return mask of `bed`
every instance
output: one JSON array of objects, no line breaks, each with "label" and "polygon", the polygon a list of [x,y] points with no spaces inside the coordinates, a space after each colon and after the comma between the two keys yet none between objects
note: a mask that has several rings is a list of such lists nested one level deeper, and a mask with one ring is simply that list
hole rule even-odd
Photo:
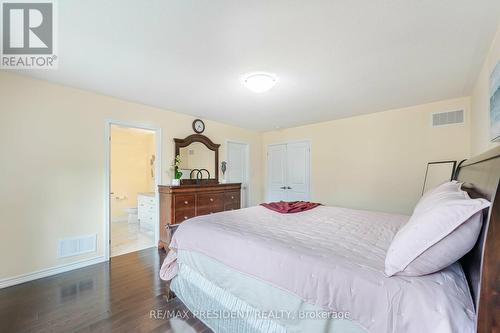
[{"label": "bed", "polygon": [[[387,249],[397,230],[408,220],[408,216],[334,207],[319,207],[309,211],[293,214],[281,214],[259,207],[197,217],[181,224],[175,234],[165,263],[164,278],[172,278],[171,288],[193,313],[216,332],[473,332],[476,328],[476,313],[479,306],[479,318],[484,318],[478,329],[488,331],[489,313],[488,302],[492,302],[492,289],[497,288],[495,277],[496,262],[494,224],[498,219],[498,178],[500,170],[499,149],[462,163],[454,177],[466,184],[471,196],[480,196],[494,202],[489,214],[485,215],[482,233],[474,249],[462,260],[436,273],[417,277],[394,276],[388,279],[384,274],[384,260]],[[482,280],[484,288],[478,288]]]}]

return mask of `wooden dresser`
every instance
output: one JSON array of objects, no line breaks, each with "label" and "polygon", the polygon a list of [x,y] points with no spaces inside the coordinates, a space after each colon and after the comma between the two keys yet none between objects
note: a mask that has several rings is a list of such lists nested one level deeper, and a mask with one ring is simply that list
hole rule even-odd
[{"label": "wooden dresser", "polygon": [[227,183],[225,184],[187,185],[177,186],[159,186],[160,204],[160,238],[158,247],[166,249],[169,246],[171,230],[184,221],[195,216],[205,215],[229,210],[240,209],[241,183]]}]

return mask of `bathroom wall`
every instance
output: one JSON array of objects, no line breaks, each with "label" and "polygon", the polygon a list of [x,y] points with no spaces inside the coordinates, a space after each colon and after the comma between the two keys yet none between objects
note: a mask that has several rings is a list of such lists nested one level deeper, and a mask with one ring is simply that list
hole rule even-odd
[{"label": "bathroom wall", "polygon": [[137,192],[154,192],[154,174],[151,173],[155,166],[150,166],[150,161],[155,152],[155,132],[131,128],[126,128],[114,125],[111,128],[111,154],[110,158],[111,170],[111,192],[113,193],[111,197],[111,217],[112,221],[127,220],[127,216],[125,209],[131,207],[137,207]]}]

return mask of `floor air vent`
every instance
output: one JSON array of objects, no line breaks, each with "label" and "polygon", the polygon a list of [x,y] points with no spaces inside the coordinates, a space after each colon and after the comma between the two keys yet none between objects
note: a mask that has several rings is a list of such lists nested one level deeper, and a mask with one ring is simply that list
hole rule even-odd
[{"label": "floor air vent", "polygon": [[96,234],[90,235],[71,238],[67,238],[65,239],[59,240],[58,249],[58,253],[59,257],[66,257],[78,255],[86,253],[95,252],[96,250]]},{"label": "floor air vent", "polygon": [[463,124],[464,122],[464,110],[459,110],[455,111],[434,113],[432,115],[432,126],[435,127],[445,126],[457,124]]}]

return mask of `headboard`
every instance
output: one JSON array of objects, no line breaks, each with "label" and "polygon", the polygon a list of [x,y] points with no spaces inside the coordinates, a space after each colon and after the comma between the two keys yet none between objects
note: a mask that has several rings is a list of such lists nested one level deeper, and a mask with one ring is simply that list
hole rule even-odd
[{"label": "headboard", "polygon": [[477,332],[493,332],[500,328],[495,318],[500,318],[500,194],[499,186],[500,172],[500,146],[476,157],[463,161],[459,165],[455,174],[454,179],[464,183],[463,188],[472,198],[482,197],[492,202],[492,206],[483,213],[483,225],[481,233],[475,247],[465,256],[460,260],[468,281],[472,296],[475,302],[477,313]]}]

